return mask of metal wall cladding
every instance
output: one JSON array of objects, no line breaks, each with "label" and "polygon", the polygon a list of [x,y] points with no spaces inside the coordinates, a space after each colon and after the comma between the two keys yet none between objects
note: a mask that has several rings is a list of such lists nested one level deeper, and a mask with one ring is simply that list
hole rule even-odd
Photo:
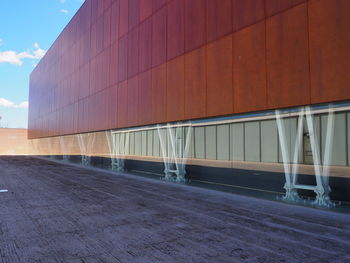
[{"label": "metal wall cladding", "polygon": [[350,3],[346,0],[148,0],[87,0],[58,38],[30,76],[29,138],[35,138],[144,125],[277,108],[350,99],[350,31]]},{"label": "metal wall cladding", "polygon": [[145,72],[144,72],[139,75],[139,82],[138,86],[139,90],[139,95],[138,100],[139,98],[138,107],[138,115],[137,124],[141,125],[145,125],[150,124],[153,122],[152,113],[152,72],[153,71],[149,70]]},{"label": "metal wall cladding", "polygon": [[202,118],[206,116],[206,98],[207,90],[206,57],[206,46],[195,50],[186,54],[185,57],[185,118],[187,119]]},{"label": "metal wall cladding", "polygon": [[167,121],[175,121],[184,119],[184,90],[185,82],[184,78],[185,74],[184,69],[185,69],[184,64],[184,56],[180,56],[167,63],[167,80],[166,101],[167,111],[166,109],[167,115]]},{"label": "metal wall cladding", "polygon": [[311,103],[326,102],[332,100],[337,100],[348,99],[350,92],[349,88],[350,78],[350,35],[349,31],[350,25],[350,21],[349,17],[350,11],[350,2],[345,0],[331,1],[333,0],[322,0],[321,3],[314,1],[310,1],[309,6],[310,41],[311,85]]},{"label": "metal wall cladding", "polygon": [[234,104],[236,112],[242,112],[262,110],[266,107],[267,97],[266,62],[266,31],[265,29],[266,25],[265,20],[261,22],[253,25],[237,32],[233,40],[233,66]]},{"label": "metal wall cladding", "polygon": [[169,2],[168,9],[167,32],[167,59],[169,60],[174,58],[180,55],[184,54],[185,46],[185,0],[174,0]]},{"label": "metal wall cladding", "polygon": [[268,94],[268,106],[272,108],[285,107],[310,103],[310,82],[309,61],[307,19],[307,5],[303,4],[294,8],[287,12],[281,13],[267,19],[266,23],[267,77],[268,86],[267,90]]},{"label": "metal wall cladding", "polygon": [[233,113],[233,76],[232,57],[233,59],[232,50],[232,34],[217,41],[210,43],[207,48],[207,116],[217,116]]}]

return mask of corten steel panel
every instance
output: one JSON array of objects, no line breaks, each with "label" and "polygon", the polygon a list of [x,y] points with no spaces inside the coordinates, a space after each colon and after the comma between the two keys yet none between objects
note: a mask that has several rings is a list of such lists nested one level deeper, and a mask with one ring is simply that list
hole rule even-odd
[{"label": "corten steel panel", "polygon": [[184,100],[184,88],[185,82],[184,77],[185,71],[184,56],[180,56],[171,61],[167,63],[167,112],[167,121],[183,120],[184,116],[184,107],[185,109]]},{"label": "corten steel panel", "polygon": [[104,2],[107,0],[98,0],[97,9],[97,16],[100,17],[103,15],[104,9]]},{"label": "corten steel panel", "polygon": [[101,17],[99,17],[96,23],[96,52],[99,53],[103,50],[103,39],[104,41],[103,34],[104,30],[103,28],[104,24],[104,20],[102,15]]},{"label": "corten steel panel", "polygon": [[[87,102],[91,103],[91,96],[90,96],[85,99],[79,101],[78,109],[79,111],[78,127],[78,131],[81,132],[87,131],[86,130],[87,127],[84,127],[84,115],[85,107],[84,109],[85,101],[89,101]],[[90,115],[90,112],[87,113]],[[91,106],[90,109],[92,108]],[[90,128],[89,126],[88,128]],[[60,111],[61,113],[61,110]]]},{"label": "corten steel panel", "polygon": [[[75,14],[75,18],[77,22],[77,27],[76,38],[79,40],[80,39],[83,32],[83,25],[81,20],[82,12],[80,11]],[[53,50],[55,48],[55,44],[53,44],[52,46]]]},{"label": "corten steel panel", "polygon": [[156,123],[166,122],[166,100],[167,99],[166,92],[166,65],[164,64],[159,66],[152,69],[152,120]]},{"label": "corten steel panel", "polygon": [[142,72],[151,68],[152,66],[152,18],[149,18],[141,23],[140,25],[139,32],[139,71]]},{"label": "corten steel panel", "polygon": [[110,7],[111,3],[115,1],[116,0],[104,0],[100,1],[103,2],[103,10],[106,10]]},{"label": "corten steel panel", "polygon": [[266,23],[267,51],[267,59],[268,107],[272,108],[293,106],[306,104],[310,102],[309,64],[307,18],[307,5],[303,4],[268,19]]},{"label": "corten steel panel", "polygon": [[118,81],[118,41],[116,41],[111,45],[110,52],[110,85],[115,85]]},{"label": "corten steel panel", "polygon": [[171,1],[169,0],[150,0],[148,1],[153,1],[153,12],[154,12],[165,5],[168,1]]},{"label": "corten steel panel", "polygon": [[[68,112],[69,122],[68,133],[70,134],[74,133],[74,104],[70,104],[72,105],[69,105]],[[50,125],[51,127],[49,128],[53,130],[51,131],[54,132],[53,127],[54,121],[53,123],[54,119],[53,118],[50,120],[52,124]]]},{"label": "corten steel panel", "polygon": [[[83,117],[82,119],[83,115],[83,100],[81,100],[77,102],[78,108],[78,113],[77,126],[77,130],[78,132],[82,132],[83,130]],[[59,111],[58,113],[59,115],[61,111]]]},{"label": "corten steel panel", "polygon": [[167,33],[167,59],[169,60],[184,53],[185,21],[185,17],[184,0],[172,0],[168,5],[168,10]]},{"label": "corten steel panel", "polygon": [[129,13],[128,17],[129,21],[129,30],[130,30],[136,26],[139,22],[139,0],[129,0]]},{"label": "corten steel panel", "polygon": [[[96,102],[97,101],[98,93],[97,93],[90,97],[89,96],[88,100],[83,100],[83,114],[82,112],[83,118],[82,116],[83,120],[83,131],[87,130],[87,129],[91,131],[94,130],[97,125],[96,123],[98,120],[96,117],[98,116],[99,112],[98,106]],[[88,115],[90,120],[88,123],[87,120],[86,115]],[[86,108],[86,104],[90,105],[88,106],[90,107]],[[87,109],[87,113],[86,111]]]},{"label": "corten steel panel", "polygon": [[117,40],[118,40],[119,36],[119,4],[120,0],[116,0],[112,3],[111,8],[111,43],[112,43]]},{"label": "corten steel panel", "polygon": [[80,12],[81,13],[80,20],[80,24],[82,33],[83,33],[90,29],[91,23],[91,1],[86,1],[83,5]]},{"label": "corten steel panel", "polygon": [[127,107],[127,112],[128,126],[133,126],[137,125],[138,117],[138,101],[139,103],[138,96],[138,76],[137,76],[128,80],[128,88]]},{"label": "corten steel panel", "polygon": [[350,78],[350,1],[344,0],[323,0],[321,1],[309,1],[309,8],[310,44],[311,81],[311,102],[316,103],[334,100],[345,100],[350,98],[350,87],[349,89]]},{"label": "corten steel panel", "polygon": [[97,35],[97,30],[96,23],[92,25],[91,30],[91,37],[90,42],[91,40],[90,44],[91,48],[90,53],[91,51],[91,59],[96,55],[97,49],[96,43],[97,43],[96,39]]},{"label": "corten steel panel", "polygon": [[267,100],[266,95],[266,56],[265,21],[255,24],[233,34],[233,67],[234,85],[233,83],[234,91],[234,108],[235,112],[242,112],[260,110],[266,108],[266,104]]},{"label": "corten steel panel", "polygon": [[125,82],[120,83],[118,87],[117,98],[117,108],[118,110],[117,115],[117,119],[118,127],[126,127],[128,123],[127,116],[128,118],[128,109],[127,100],[128,90],[127,81],[123,81]]},{"label": "corten steel panel", "polygon": [[[78,133],[78,127],[79,111],[79,102],[76,102],[74,105],[74,124],[73,131],[74,133]],[[55,130],[55,135],[57,135],[57,113],[56,111],[55,116],[56,126],[54,130]]]},{"label": "corten steel panel", "polygon": [[139,16],[141,22],[142,21],[147,18],[151,15],[152,15],[153,3],[153,1],[149,0],[138,0],[140,1],[139,6],[140,4],[139,12],[140,12]]},{"label": "corten steel panel", "polygon": [[110,57],[111,59],[110,52],[110,47],[108,47],[101,53],[103,54],[102,61],[102,70],[103,68],[102,75],[102,89],[109,87],[110,83],[109,81],[110,77]]},{"label": "corten steel panel", "polygon": [[120,1],[119,12],[119,37],[123,36],[124,35],[128,32],[128,7],[129,1],[127,0],[118,0]]},{"label": "corten steel panel", "polygon": [[206,0],[186,0],[185,3],[185,48],[186,52],[190,51],[201,46],[206,43],[206,14],[207,10],[206,5]]},{"label": "corten steel panel", "polygon": [[113,85],[110,89],[110,94],[109,101],[110,99],[109,105],[110,107],[108,112],[109,116],[110,127],[108,127],[112,129],[118,127],[117,119],[118,115],[118,103],[118,87],[117,85]]},{"label": "corten steel panel", "polygon": [[109,88],[105,89],[100,93],[101,95],[101,99],[98,101],[100,102],[99,106],[101,109],[100,113],[100,117],[101,123],[98,129],[107,129],[109,121],[109,114],[108,112],[110,100],[109,97]]},{"label": "corten steel panel", "polygon": [[[132,93],[128,99],[127,78],[128,72],[128,46],[130,61],[135,62],[129,50],[135,50],[145,54],[138,58],[136,64],[142,72],[150,70],[147,74],[138,75],[139,80],[137,104],[139,108],[136,125],[168,121],[166,115],[179,114],[171,110],[174,99],[167,106],[166,99],[172,97],[171,92],[182,92],[172,87],[176,81],[184,82],[185,118],[197,118],[230,114],[234,110],[240,112],[263,109],[263,77],[264,65],[263,34],[260,30],[260,25],[252,25],[263,20],[265,7],[270,17],[267,22],[266,56],[268,83],[268,108],[272,108],[349,99],[346,84],[349,80],[348,73],[349,36],[348,31],[349,23],[347,16],[349,5],[346,0],[312,0],[305,4],[306,0],[232,0],[232,8],[226,8],[231,1],[195,0],[177,0],[165,1],[141,0],[137,1],[119,0],[96,0],[86,2],[47,53],[33,72],[31,79],[31,105],[29,116],[33,136],[58,135],[63,132],[98,130],[102,127],[116,127],[121,123],[125,126],[129,125],[127,117],[127,102],[134,100]],[[208,46],[185,55],[185,79],[176,78],[176,74],[167,75],[166,59],[172,59],[183,54],[184,48],[188,51],[201,46],[215,38],[219,39]],[[124,119],[112,126],[110,116],[112,89],[104,90],[121,82],[116,92],[121,95],[119,108],[124,109],[124,113],[116,110]],[[144,31],[140,30],[137,48],[128,44],[127,35],[129,28],[136,28],[137,21],[143,21]],[[239,36],[230,46],[228,37],[220,38],[221,34],[226,34],[228,20],[224,17],[233,18],[231,30],[245,29],[234,34]],[[307,4],[311,5],[309,11],[312,90],[310,101],[309,78]],[[147,113],[141,109],[151,102],[152,106],[147,108],[150,121],[146,123]],[[232,45],[235,51],[234,66],[232,70]],[[132,76],[137,73],[131,63],[129,67]],[[158,67],[151,70],[153,53],[154,64]],[[253,89],[254,97],[250,98],[249,89]],[[78,116],[72,116],[71,111],[78,111]],[[106,113],[107,123],[100,115]],[[131,6],[140,4],[139,10]],[[168,72],[177,71],[170,66]],[[156,37],[152,36],[152,31],[156,31]],[[122,35],[120,43],[116,40]],[[167,97],[167,79],[169,92]],[[97,92],[102,93],[86,97]],[[169,65],[176,62],[168,61]],[[199,64],[203,60],[208,62]]]},{"label": "corten steel panel", "polygon": [[138,118],[138,122],[136,122],[140,125],[144,125],[152,123],[152,72],[153,71],[149,70],[139,75],[139,91]]},{"label": "corten steel panel", "polygon": [[232,0],[220,0],[219,2],[216,0],[207,0],[207,42],[213,41],[232,32]]},{"label": "corten steel panel", "polygon": [[293,6],[303,3],[308,1],[310,0],[293,0]]},{"label": "corten steel panel", "polygon": [[103,47],[104,49],[108,47],[111,43],[111,10],[109,7],[104,13],[103,17],[104,21],[103,32]]},{"label": "corten steel panel", "polygon": [[101,91],[104,87],[103,86],[103,77],[105,69],[104,68],[104,57],[103,53],[99,53],[96,58],[97,63],[96,66],[96,92],[97,92]]},{"label": "corten steel panel", "polygon": [[81,40],[81,47],[80,51],[81,59],[81,65],[88,63],[90,54],[89,54],[91,49],[90,44],[90,30],[84,33]]},{"label": "corten steel panel", "polygon": [[206,49],[205,47],[197,49],[185,55],[185,118],[188,119],[196,118],[205,117],[206,113],[206,55]]},{"label": "corten steel panel", "polygon": [[[100,93],[102,93],[101,95],[103,99],[103,105],[100,106],[104,109],[102,111],[103,117],[100,118],[104,121],[102,121],[101,125],[103,130],[107,129],[107,128],[109,124],[109,114],[108,112],[110,100],[109,99],[110,91],[109,93],[109,88],[105,89]],[[100,127],[99,129],[101,129]]]},{"label": "corten steel panel", "polygon": [[[73,78],[77,76],[76,75],[72,75],[67,79],[66,86],[66,98],[64,106],[66,106],[72,103],[74,98],[74,92],[75,92],[73,88],[72,89],[73,82]],[[48,107],[47,101],[47,97],[46,95],[44,104],[45,110],[46,112]]]},{"label": "corten steel panel", "polygon": [[265,0],[266,2],[266,12],[267,16],[271,16],[276,14],[289,8],[293,6],[293,0]]},{"label": "corten steel panel", "polygon": [[264,6],[265,4],[265,0],[233,0],[233,30],[235,31],[239,30],[244,27],[251,25],[265,18],[265,10]]},{"label": "corten steel panel", "polygon": [[135,75],[139,72],[139,27],[136,27],[128,33],[128,64],[128,78],[129,78]]},{"label": "corten steel panel", "polygon": [[167,10],[166,6],[165,6],[154,14],[153,17],[152,28],[153,26],[152,41],[152,65],[153,67],[161,64],[165,62],[166,60],[167,38]]},{"label": "corten steel panel", "polygon": [[233,75],[232,64],[232,35],[230,35],[221,39],[211,43],[207,47],[207,101],[206,105],[207,109],[207,116],[215,116],[229,114],[233,112],[233,98],[232,79]]},{"label": "corten steel panel", "polygon": [[89,88],[90,82],[90,75],[89,64],[85,64],[81,69],[80,74],[80,80],[78,84],[79,85],[81,85],[81,92],[79,95],[80,98],[85,97],[89,95],[89,91],[90,87]]},{"label": "corten steel panel", "polygon": [[100,96],[100,92],[91,97],[91,102],[86,101],[88,100],[83,100],[84,102],[83,123],[84,121],[84,130],[96,130],[100,126],[98,122],[99,122],[100,118],[100,106],[99,104],[104,102],[100,102],[99,98]]},{"label": "corten steel panel", "polygon": [[[96,60],[95,58],[91,60],[89,64],[90,64],[90,80],[89,95],[93,94],[94,92],[95,94],[96,82]],[[63,91],[62,92],[63,94]]]},{"label": "corten steel panel", "polygon": [[266,5],[266,14],[267,16],[271,16],[283,11],[294,6],[307,1],[308,0],[265,0],[266,2],[265,7]]},{"label": "corten steel panel", "polygon": [[127,76],[127,60],[128,50],[127,35],[125,36],[119,40],[118,49],[118,82],[120,82],[126,80]]},{"label": "corten steel panel", "polygon": [[86,117],[86,115],[88,115],[90,120],[89,123],[89,129],[94,130],[92,131],[96,130],[96,128],[100,126],[100,123],[101,117],[99,117],[101,113],[101,104],[102,102],[99,103],[100,99],[100,96],[101,92],[97,92],[94,96],[91,97],[92,103],[88,103],[88,104],[90,107],[90,114],[86,114],[86,112],[84,112],[84,120]]},{"label": "corten steel panel", "polygon": [[[79,70],[76,70],[76,71],[72,79],[71,85],[70,89],[72,93],[71,92],[72,99],[70,103],[70,104],[73,103],[78,100],[80,95],[82,91],[82,87],[80,81],[80,77]],[[49,109],[50,109],[50,99],[49,97],[47,101],[48,105]]]}]

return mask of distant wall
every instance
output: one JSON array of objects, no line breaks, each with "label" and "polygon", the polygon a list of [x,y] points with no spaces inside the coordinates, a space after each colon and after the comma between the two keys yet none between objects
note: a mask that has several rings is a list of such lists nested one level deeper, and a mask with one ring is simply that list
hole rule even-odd
[{"label": "distant wall", "polygon": [[4,128],[0,128],[0,155],[28,155],[32,153],[31,148],[30,142],[27,138],[27,129],[22,129]]}]

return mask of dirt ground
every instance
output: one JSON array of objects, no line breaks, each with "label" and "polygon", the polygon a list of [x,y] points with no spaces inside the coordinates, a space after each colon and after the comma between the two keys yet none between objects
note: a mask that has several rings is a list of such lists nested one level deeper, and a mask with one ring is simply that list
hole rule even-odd
[{"label": "dirt ground", "polygon": [[269,201],[160,181],[129,175],[121,175],[27,157],[0,157],[0,189],[8,189],[8,192],[0,193],[0,263],[25,262],[47,263],[54,262],[153,262],[304,262],[339,262],[343,263],[350,262],[350,215]]}]

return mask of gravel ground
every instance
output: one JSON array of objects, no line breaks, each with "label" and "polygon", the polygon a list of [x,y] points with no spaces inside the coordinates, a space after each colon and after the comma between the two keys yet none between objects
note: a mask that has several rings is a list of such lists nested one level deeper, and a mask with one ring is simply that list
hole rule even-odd
[{"label": "gravel ground", "polygon": [[350,262],[350,215],[241,196],[237,195],[164,182],[130,175],[120,175],[102,171],[57,163],[29,157],[0,157],[0,189],[8,189],[8,193],[0,193],[0,258],[2,263],[23,262],[39,262],[43,263],[58,262],[153,262],[293,262],[336,262],[343,263]]}]

